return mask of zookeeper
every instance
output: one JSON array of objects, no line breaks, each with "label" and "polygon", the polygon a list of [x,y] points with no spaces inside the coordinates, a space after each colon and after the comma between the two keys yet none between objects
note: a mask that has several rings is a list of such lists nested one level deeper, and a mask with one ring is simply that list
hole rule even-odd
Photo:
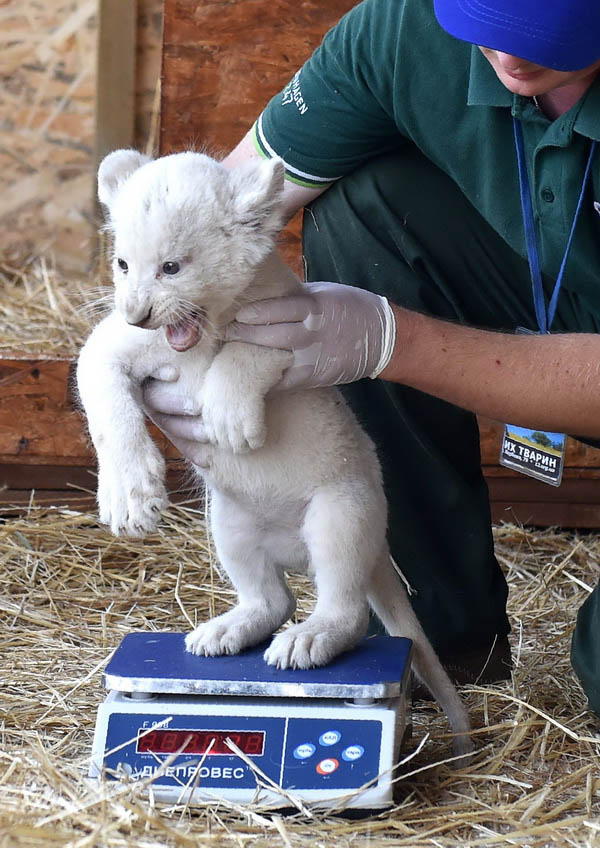
[{"label": "zookeeper", "polygon": [[[506,679],[510,668],[505,580],[494,555],[488,494],[482,473],[476,413],[515,425],[600,439],[600,221],[594,198],[600,199],[600,152],[593,151],[600,132],[600,3],[585,0],[364,0],[340,21],[280,95],[275,96],[225,164],[232,165],[254,156],[283,158],[287,171],[285,202],[288,215],[305,206],[303,234],[307,281],[322,281],[303,296],[267,301],[241,312],[228,337],[295,351],[297,363],[284,376],[287,387],[344,384],[344,393],[378,446],[390,505],[389,536],[393,554],[414,589],[413,604],[444,665],[457,682]],[[600,715],[600,591],[597,587],[579,611],[571,659],[592,707]],[[184,412],[173,388],[158,385],[151,400],[168,434],[172,414]],[[175,439],[191,455],[193,443]]]}]

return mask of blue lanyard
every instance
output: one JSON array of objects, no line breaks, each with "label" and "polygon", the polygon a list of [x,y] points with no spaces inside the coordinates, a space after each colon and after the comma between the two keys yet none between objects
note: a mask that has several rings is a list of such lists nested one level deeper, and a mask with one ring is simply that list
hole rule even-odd
[{"label": "blue lanyard", "polygon": [[578,201],[565,251],[548,308],[546,310],[536,235],[529,179],[525,157],[522,126],[519,120],[513,118],[514,133],[518,167],[521,202],[528,258],[531,276],[535,312],[540,333],[548,333],[555,315],[558,297],[578,218],[580,213],[596,147],[596,140],[592,141]]}]

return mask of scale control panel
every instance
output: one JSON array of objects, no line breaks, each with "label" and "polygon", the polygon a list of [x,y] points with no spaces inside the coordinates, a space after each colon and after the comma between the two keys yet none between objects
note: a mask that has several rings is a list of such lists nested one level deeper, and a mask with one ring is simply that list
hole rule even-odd
[{"label": "scale control panel", "polygon": [[322,705],[292,703],[269,709],[264,703],[225,705],[220,709],[206,699],[188,698],[180,706],[189,708],[188,712],[175,712],[173,698],[167,703],[135,704],[135,712],[120,712],[132,706],[131,699],[121,695],[113,698],[106,724],[106,743],[102,758],[104,770],[108,777],[126,774],[132,779],[152,778],[159,786],[181,787],[195,780],[204,788],[255,789],[256,777],[251,767],[227,746],[228,738],[276,785],[288,790],[355,789],[377,778],[380,772],[384,725],[390,734],[390,712],[386,705],[370,707],[368,717],[363,709],[357,710],[356,718],[347,715],[352,707],[328,709]]}]

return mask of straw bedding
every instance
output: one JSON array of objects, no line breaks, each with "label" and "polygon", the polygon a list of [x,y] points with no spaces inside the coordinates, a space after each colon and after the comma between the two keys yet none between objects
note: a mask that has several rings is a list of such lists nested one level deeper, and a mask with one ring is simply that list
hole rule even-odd
[{"label": "straw bedding", "polygon": [[[600,790],[598,721],[586,710],[586,702],[568,664],[569,639],[576,611],[598,578],[600,550],[596,537],[502,526],[495,529],[498,552],[509,581],[515,669],[512,683],[463,689],[473,720],[478,753],[471,768],[454,771],[444,761],[451,756],[446,723],[437,706],[419,701],[413,709],[414,730],[397,781],[397,807],[359,822],[305,810],[286,817],[268,815],[258,807],[240,808],[226,802],[189,810],[184,805],[162,806],[130,784],[89,785],[85,779],[97,706],[103,699],[101,669],[122,637],[133,630],[185,629],[233,603],[233,593],[219,577],[207,538],[203,513],[190,505],[172,507],[158,533],[140,543],[112,537],[96,524],[94,516],[59,510],[41,510],[32,505],[27,514],[0,526],[0,556],[3,578],[0,596],[0,639],[4,685],[0,694],[0,846],[141,846],[353,846],[380,844],[416,846],[499,845],[600,845]],[[309,584],[298,582],[301,617],[310,608],[312,597]]]},{"label": "straw bedding", "polygon": [[97,315],[101,313],[111,296],[112,287],[94,287],[89,278],[71,275],[65,278],[46,258],[37,258],[21,267],[12,267],[9,263],[0,261],[0,357],[7,358],[13,356],[39,358],[63,358],[75,356],[89,333]]}]

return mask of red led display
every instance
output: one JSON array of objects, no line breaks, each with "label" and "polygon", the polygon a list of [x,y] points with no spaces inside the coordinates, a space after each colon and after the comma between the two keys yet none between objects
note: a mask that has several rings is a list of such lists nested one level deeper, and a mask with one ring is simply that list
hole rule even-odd
[{"label": "red led display", "polygon": [[265,731],[232,731],[210,730],[159,729],[148,730],[140,729],[137,742],[137,751],[142,753],[147,752],[166,755],[180,751],[183,754],[192,754],[227,755],[231,756],[235,753],[225,744],[228,738],[244,753],[251,756],[262,756],[264,751]]}]

